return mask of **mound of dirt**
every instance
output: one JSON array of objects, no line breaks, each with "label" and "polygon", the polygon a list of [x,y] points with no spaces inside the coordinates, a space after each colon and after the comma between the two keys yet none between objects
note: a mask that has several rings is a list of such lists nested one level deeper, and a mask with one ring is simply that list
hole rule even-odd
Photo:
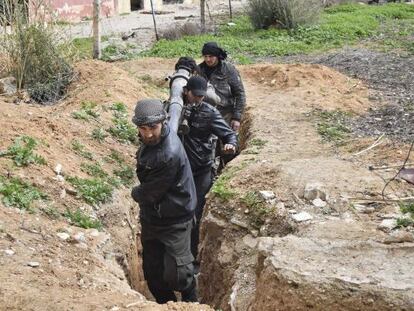
[{"label": "mound of dirt", "polygon": [[[244,76],[250,80],[270,88],[274,91],[285,91],[300,92],[307,89],[299,95],[302,97],[311,98],[317,100],[312,104],[324,110],[334,110],[338,109],[357,113],[361,113],[367,110],[370,106],[367,96],[367,88],[359,81],[346,76],[325,66],[312,64],[298,64],[280,65],[264,64],[266,65],[243,66],[241,71]],[[335,97],[338,100],[330,101],[323,100],[324,97],[329,98]]]}]

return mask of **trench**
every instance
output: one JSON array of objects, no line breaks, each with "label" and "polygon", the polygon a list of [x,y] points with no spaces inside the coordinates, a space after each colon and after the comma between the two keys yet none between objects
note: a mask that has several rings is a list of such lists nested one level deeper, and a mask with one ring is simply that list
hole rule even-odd
[{"label": "trench", "polygon": [[[142,249],[140,241],[140,228],[137,227],[135,237],[130,245],[129,249],[125,251],[125,254],[121,254],[115,258],[124,272],[127,281],[130,287],[142,294],[149,300],[153,300],[153,298],[147,287],[143,274],[142,265]],[[252,115],[249,108],[247,108],[242,119],[238,137],[239,141],[239,150],[240,152],[245,149],[251,136]],[[136,208],[130,208],[130,219],[135,219],[137,212]],[[203,289],[199,287],[199,293],[203,294]],[[203,303],[209,304],[204,301]]]}]

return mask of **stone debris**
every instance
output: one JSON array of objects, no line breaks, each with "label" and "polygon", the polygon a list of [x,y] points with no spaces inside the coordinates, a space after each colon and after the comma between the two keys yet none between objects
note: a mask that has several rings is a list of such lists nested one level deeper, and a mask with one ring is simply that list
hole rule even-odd
[{"label": "stone debris", "polygon": [[79,232],[74,235],[73,236],[72,238],[75,242],[80,243],[86,243],[86,238],[84,233],[83,232]]},{"label": "stone debris", "polygon": [[414,242],[414,235],[410,232],[399,230],[393,232],[382,241],[385,244],[399,243],[410,242]]},{"label": "stone debris", "polygon": [[385,232],[389,232],[393,229],[397,227],[397,220],[395,219],[385,219],[378,225],[378,229]]},{"label": "stone debris", "polygon": [[67,233],[63,232],[59,232],[58,234],[57,232],[57,236],[62,240],[65,241],[69,239],[70,237],[71,236]]},{"label": "stone debris", "polygon": [[313,200],[312,203],[315,207],[317,207],[321,208],[326,207],[327,203],[327,202],[324,201],[319,198],[317,198]]},{"label": "stone debris", "polygon": [[298,213],[291,216],[292,217],[294,221],[299,222],[304,222],[310,220],[314,219],[313,218],[308,212],[303,212],[305,211]]},{"label": "stone debris", "polygon": [[313,182],[311,183],[307,183],[304,190],[304,198],[309,201],[312,201],[318,198],[326,202],[327,196],[325,188],[325,186],[321,183],[317,182]]},{"label": "stone debris", "polygon": [[4,249],[4,253],[9,256],[11,256],[15,254],[15,252],[14,251],[10,249],[6,249],[5,251]]},{"label": "stone debris", "polygon": [[231,224],[238,226],[245,229],[248,229],[248,224],[245,223],[241,221],[234,218],[233,217],[230,221]]},{"label": "stone debris", "polygon": [[62,175],[62,165],[58,163],[54,169],[54,172],[58,175]]},{"label": "stone debris", "polygon": [[360,204],[355,204],[353,205],[355,209],[355,210],[361,213],[371,213],[375,211],[375,207],[371,206],[368,206]]},{"label": "stone debris", "polygon": [[275,192],[269,191],[262,190],[264,191],[259,191],[260,196],[265,200],[267,201],[275,198],[276,197],[274,193]]},{"label": "stone debris", "polygon": [[27,265],[31,267],[35,268],[40,266],[40,263],[35,261],[30,261],[32,262],[28,262]]}]

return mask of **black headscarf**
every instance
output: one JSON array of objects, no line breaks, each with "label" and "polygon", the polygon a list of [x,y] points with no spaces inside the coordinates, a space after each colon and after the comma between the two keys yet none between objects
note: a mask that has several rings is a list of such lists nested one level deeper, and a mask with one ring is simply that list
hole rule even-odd
[{"label": "black headscarf", "polygon": [[202,50],[202,55],[212,55],[217,57],[221,60],[225,60],[227,57],[227,52],[218,46],[216,42],[208,42],[204,44]]}]

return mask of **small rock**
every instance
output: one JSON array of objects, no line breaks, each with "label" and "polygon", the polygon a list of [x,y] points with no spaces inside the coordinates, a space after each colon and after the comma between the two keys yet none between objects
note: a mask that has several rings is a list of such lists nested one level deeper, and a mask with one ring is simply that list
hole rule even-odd
[{"label": "small rock", "polygon": [[91,237],[98,237],[99,235],[99,231],[96,229],[88,229],[87,231],[87,235],[89,235]]},{"label": "small rock", "polygon": [[62,165],[58,163],[54,169],[54,172],[58,175],[62,175]]},{"label": "small rock", "polygon": [[227,25],[230,26],[234,26],[237,24],[233,22],[228,22]]},{"label": "small rock", "polygon": [[289,209],[288,212],[290,214],[295,214],[298,212],[294,209]]},{"label": "small rock", "polygon": [[375,211],[375,208],[371,206],[367,206],[360,204],[354,204],[354,207],[358,212],[363,213],[371,213]]},{"label": "small rock", "polygon": [[406,231],[402,231],[398,230],[393,232],[387,237],[385,239],[383,242],[385,244],[399,243],[410,242],[414,242],[414,237],[412,233]]},{"label": "small rock", "polygon": [[253,237],[258,237],[259,232],[257,231],[259,230],[251,230],[250,232]]},{"label": "small rock", "polygon": [[293,214],[291,217],[297,222],[304,222],[310,220],[314,219],[313,218],[309,213],[305,212],[299,212],[301,213]]},{"label": "small rock", "polygon": [[230,223],[245,229],[248,229],[248,224],[245,223],[241,221],[234,218],[233,217],[230,221]]},{"label": "small rock", "polygon": [[314,183],[307,183],[305,187],[304,194],[304,198],[309,201],[313,201],[314,199],[319,198],[324,201],[326,201],[327,197],[325,187],[322,183],[316,182],[312,182]]},{"label": "small rock", "polygon": [[61,198],[59,199],[64,199],[66,196],[66,190],[64,189],[62,189],[59,196]]},{"label": "small rock", "polygon": [[68,194],[73,195],[77,195],[77,190],[71,187],[66,187],[66,189],[65,189]]},{"label": "small rock", "polygon": [[9,249],[5,250],[4,249],[4,253],[9,256],[11,256],[15,254],[15,252],[13,250]]},{"label": "small rock", "polygon": [[250,235],[248,233],[247,235],[243,237],[243,240],[244,244],[250,248],[255,248],[258,242],[259,241]]},{"label": "small rock", "polygon": [[245,209],[244,214],[249,214],[250,210],[249,212],[249,209]]},{"label": "small rock", "polygon": [[270,191],[259,191],[259,193],[264,200],[270,200],[274,198],[275,198],[275,196],[274,192]]},{"label": "small rock", "polygon": [[40,265],[40,263],[39,262],[31,261],[33,262],[28,262],[27,265],[34,268],[37,267],[41,266]]},{"label": "small rock", "polygon": [[75,244],[76,247],[83,249],[88,249],[88,245],[85,243],[82,242],[80,243]]},{"label": "small rock", "polygon": [[77,233],[73,236],[73,240],[77,242],[78,243],[86,243],[86,241],[85,234],[83,232],[79,232]]},{"label": "small rock", "polygon": [[384,219],[378,227],[378,229],[385,232],[389,232],[390,231],[396,227],[397,227],[397,220],[395,219]]},{"label": "small rock", "polygon": [[313,200],[312,203],[315,207],[323,208],[323,206],[324,208],[327,204],[328,203],[319,198],[317,198]]},{"label": "small rock", "polygon": [[57,175],[53,178],[59,182],[64,182],[65,180],[65,178],[61,175]]},{"label": "small rock", "polygon": [[267,235],[267,227],[268,226],[264,225],[260,227],[259,232],[260,236],[262,236],[262,237]]},{"label": "small rock", "polygon": [[63,232],[59,232],[58,234],[57,232],[57,236],[62,240],[65,241],[69,239],[70,237],[71,236],[67,233]]}]

